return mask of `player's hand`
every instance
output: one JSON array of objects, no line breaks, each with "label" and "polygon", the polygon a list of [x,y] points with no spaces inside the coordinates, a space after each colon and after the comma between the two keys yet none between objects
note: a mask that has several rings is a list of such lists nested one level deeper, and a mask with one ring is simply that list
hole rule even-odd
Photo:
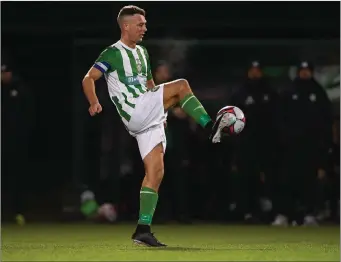
[{"label": "player's hand", "polygon": [[95,116],[97,114],[101,113],[102,109],[102,107],[98,101],[97,103],[91,104],[89,108],[89,112],[91,116]]}]

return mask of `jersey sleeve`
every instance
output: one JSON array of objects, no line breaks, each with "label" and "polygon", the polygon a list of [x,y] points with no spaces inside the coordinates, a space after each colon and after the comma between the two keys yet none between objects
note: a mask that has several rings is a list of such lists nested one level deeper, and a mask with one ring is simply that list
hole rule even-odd
[{"label": "jersey sleeve", "polygon": [[147,80],[151,80],[153,78],[151,68],[150,60],[149,55],[145,47],[143,47],[143,51],[144,50],[147,62]]},{"label": "jersey sleeve", "polygon": [[103,73],[110,72],[115,70],[115,60],[116,52],[111,48],[107,48],[102,52],[96,60],[93,66],[94,67],[99,70]]}]

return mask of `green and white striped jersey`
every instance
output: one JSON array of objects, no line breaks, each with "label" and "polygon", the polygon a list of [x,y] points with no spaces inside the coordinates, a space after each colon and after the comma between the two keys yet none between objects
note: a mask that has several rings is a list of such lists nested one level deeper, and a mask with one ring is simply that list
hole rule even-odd
[{"label": "green and white striped jersey", "polygon": [[106,48],[100,55],[95,62],[94,67],[101,71],[105,76],[108,88],[109,94],[119,113],[125,123],[129,122],[136,103],[136,99],[147,91],[146,82],[152,78],[150,63],[148,54],[146,48],[138,45],[133,49],[127,46],[120,41]]}]

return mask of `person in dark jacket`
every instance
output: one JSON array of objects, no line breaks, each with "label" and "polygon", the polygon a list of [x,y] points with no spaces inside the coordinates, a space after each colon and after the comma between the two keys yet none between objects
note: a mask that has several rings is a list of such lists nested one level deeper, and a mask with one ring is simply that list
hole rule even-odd
[{"label": "person in dark jacket", "polygon": [[11,200],[11,211],[15,213],[15,219],[20,224],[25,223],[24,215],[25,211],[25,193],[27,189],[24,182],[28,175],[27,171],[29,168],[29,147],[32,135],[34,124],[34,99],[29,89],[14,71],[12,62],[9,58],[7,52],[3,52],[1,67],[1,83],[2,105],[2,163],[3,179],[5,188],[4,192],[8,190]]},{"label": "person in dark jacket", "polygon": [[[160,191],[160,198],[164,199],[163,205],[160,205],[159,213],[156,214],[156,223],[165,222],[171,220],[176,220],[181,223],[189,223],[188,202],[187,194],[188,174],[188,152],[189,124],[189,119],[180,107],[173,107],[169,112],[167,121],[170,125],[164,124],[167,126],[165,130],[167,139],[167,152],[165,155],[166,168],[165,172],[169,174],[165,178]],[[169,81],[172,77],[172,71],[169,64],[165,61],[161,60],[157,64],[154,74],[156,84],[160,84]]]},{"label": "person in dark jacket", "polygon": [[330,179],[331,183],[331,191],[329,195],[330,199],[331,216],[332,220],[338,223],[340,222],[339,212],[340,206],[340,115],[334,117],[333,128],[332,127],[333,133],[333,142],[332,149],[330,152],[330,166],[332,167]]},{"label": "person in dark jacket", "polygon": [[307,225],[316,225],[315,214],[316,210],[323,200],[322,189],[326,179],[328,160],[328,153],[332,144],[332,112],[331,103],[324,89],[313,77],[313,68],[311,64],[307,62],[302,62],[298,68],[297,76],[292,83],[292,86],[281,95],[280,113],[281,133],[281,171],[279,175],[277,188],[278,196],[276,208],[278,214],[272,225],[285,225],[291,222],[298,223],[303,223]]},{"label": "person in dark jacket", "polygon": [[246,79],[242,86],[240,87],[231,95],[230,104],[238,107],[244,112],[247,123],[242,133],[235,139],[238,140],[235,148],[236,150],[234,169],[237,169],[243,189],[240,189],[239,203],[237,203],[237,210],[239,204],[239,211],[243,213],[244,219],[250,221],[254,220],[258,207],[258,200],[260,196],[261,184],[265,182],[266,178],[271,176],[273,171],[275,158],[277,134],[276,121],[276,106],[278,98],[276,92],[271,87],[267,79],[264,77],[261,65],[258,61],[254,61],[248,69]]}]

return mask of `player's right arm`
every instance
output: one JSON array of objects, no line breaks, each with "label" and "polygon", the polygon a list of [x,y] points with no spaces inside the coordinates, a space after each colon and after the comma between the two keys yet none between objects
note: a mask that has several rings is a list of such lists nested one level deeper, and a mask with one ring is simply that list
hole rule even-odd
[{"label": "player's right arm", "polygon": [[103,74],[101,71],[94,67],[91,67],[90,69],[84,77],[82,83],[84,92],[90,105],[99,102],[95,91],[95,81],[96,81],[101,78]]},{"label": "player's right arm", "polygon": [[84,93],[90,105],[89,110],[90,115],[92,116],[102,111],[102,108],[97,97],[95,89],[95,82],[102,77],[104,73],[113,70],[114,66],[113,66],[115,58],[115,54],[113,50],[109,48],[104,50],[97,59],[94,65],[92,66],[83,79],[82,84]]}]

